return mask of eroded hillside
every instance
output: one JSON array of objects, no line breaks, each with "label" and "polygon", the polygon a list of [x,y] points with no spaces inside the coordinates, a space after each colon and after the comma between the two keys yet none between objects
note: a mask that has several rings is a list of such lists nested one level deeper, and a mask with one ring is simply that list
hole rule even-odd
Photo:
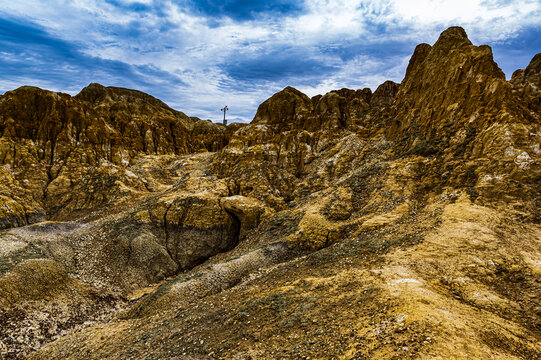
[{"label": "eroded hillside", "polygon": [[535,359],[541,356],[541,124],[541,64],[539,55],[508,81],[493,59],[490,46],[473,46],[463,29],[454,27],[443,32],[435,45],[417,45],[402,83],[384,82],[376,91],[343,89],[310,98],[290,86],[261,104],[251,124],[231,124],[227,128],[184,115],[151,96],[131,90],[90,85],[76,97],[25,87],[0,96],[0,226],[7,230],[0,232],[0,351],[5,358],[64,359],[207,359],[350,358],[367,359]]}]

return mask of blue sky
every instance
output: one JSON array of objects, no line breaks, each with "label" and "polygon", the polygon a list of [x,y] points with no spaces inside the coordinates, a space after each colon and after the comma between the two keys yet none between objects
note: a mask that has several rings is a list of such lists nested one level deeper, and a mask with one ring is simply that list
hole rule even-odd
[{"label": "blue sky", "polygon": [[464,26],[474,44],[487,44],[492,46],[495,59],[509,78],[514,70],[525,67],[536,53],[541,52],[541,0],[534,0],[307,0],[303,1],[283,0],[47,0],[0,0],[0,94],[25,84],[75,94],[91,82],[137,89],[150,93],[189,115],[219,121],[221,106],[228,104],[230,121],[250,121],[260,103],[286,86],[293,86],[311,96],[341,88],[373,88],[388,79],[400,82],[415,45],[421,42],[434,43],[441,31],[452,25]]}]

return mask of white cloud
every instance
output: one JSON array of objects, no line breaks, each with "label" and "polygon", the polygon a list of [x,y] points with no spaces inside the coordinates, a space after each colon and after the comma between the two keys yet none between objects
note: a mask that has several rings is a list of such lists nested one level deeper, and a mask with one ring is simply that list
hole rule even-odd
[{"label": "white cloud", "polygon": [[120,3],[124,5],[131,5],[136,4],[151,5],[153,2],[153,0],[116,0]]},{"label": "white cloud", "polygon": [[[0,0],[0,7],[3,13],[38,23],[59,38],[76,43],[88,55],[135,65],[151,65],[162,71],[178,76],[187,84],[167,92],[179,95],[165,100],[189,114],[208,117],[212,115],[209,104],[216,103],[218,108],[227,102],[232,109],[249,108],[254,112],[258,102],[270,95],[278,85],[266,83],[255,84],[253,92],[225,90],[221,84],[233,82],[222,69],[223,63],[229,63],[246,56],[257,56],[284,48],[302,48],[316,60],[341,69],[331,74],[322,74],[310,85],[300,85],[300,89],[312,95],[343,87],[375,87],[386,79],[401,80],[407,64],[407,56],[402,53],[395,55],[361,54],[344,60],[335,54],[317,54],[317,48],[321,45],[340,44],[354,40],[358,43],[375,44],[390,40],[410,43],[433,42],[444,28],[451,25],[464,26],[474,42],[495,42],[513,38],[525,27],[540,25],[541,2],[537,0],[498,1],[490,0],[306,0],[306,12],[294,17],[284,16],[236,22],[228,18],[215,19],[211,25],[207,18],[189,12],[172,1],[132,0],[117,0],[124,5],[140,4],[161,8],[161,12],[149,11],[136,12],[117,7],[103,0],[51,0],[46,2],[35,0],[16,1]],[[250,111],[245,111],[243,116],[248,120]],[[10,80],[3,80],[5,86],[11,85]]]}]

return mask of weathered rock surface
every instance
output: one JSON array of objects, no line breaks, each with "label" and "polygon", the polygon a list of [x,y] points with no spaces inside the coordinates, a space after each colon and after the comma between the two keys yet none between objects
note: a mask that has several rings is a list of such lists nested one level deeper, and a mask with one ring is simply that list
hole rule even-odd
[{"label": "weathered rock surface", "polygon": [[3,358],[10,358],[28,354],[38,349],[44,344],[75,328],[109,318],[113,309],[121,302],[119,298],[104,291],[100,291],[68,274],[65,268],[55,261],[47,259],[27,259],[14,266],[9,273],[0,278],[0,318],[1,322],[0,331],[0,348]]},{"label": "weathered rock surface", "polygon": [[[0,303],[19,310],[2,313],[10,327],[0,327],[0,351],[11,357],[22,356],[52,340],[29,358],[39,359],[88,358],[205,358],[264,359],[289,358],[416,358],[535,359],[541,357],[541,186],[541,137],[539,105],[540,55],[507,82],[487,46],[474,46],[462,28],[454,27],[443,32],[435,45],[417,45],[401,83],[386,82],[374,90],[338,90],[311,98],[289,86],[261,104],[251,124],[231,124],[227,128],[190,118],[144,93],[92,84],[75,97],[33,89],[19,89],[0,98],[1,154],[0,214],[5,228],[43,219],[79,219],[75,222],[47,222],[0,232]],[[39,306],[55,325],[48,336],[31,335]],[[13,329],[26,336],[19,342],[8,340]],[[33,290],[23,291],[25,283],[36,283]],[[63,312],[52,304],[65,304]]]},{"label": "weathered rock surface", "polygon": [[534,112],[540,113],[541,105],[541,55],[537,54],[531,61],[529,65],[524,69],[520,69],[514,72],[510,81],[512,85],[514,93],[523,98],[524,101],[529,108]]},{"label": "weathered rock surface", "polygon": [[143,155],[187,154],[197,151],[217,151],[224,145],[225,141],[222,129],[217,125],[188,116],[169,107],[159,100],[138,91],[119,88],[109,88],[96,84],[91,84],[74,97],[31,87],[23,87],[6,93],[0,97],[0,165],[9,186],[2,187],[2,201],[0,205],[0,227],[6,228],[28,224],[45,219],[71,219],[102,207],[129,200],[146,190],[145,180],[132,173],[126,172],[126,168]]}]

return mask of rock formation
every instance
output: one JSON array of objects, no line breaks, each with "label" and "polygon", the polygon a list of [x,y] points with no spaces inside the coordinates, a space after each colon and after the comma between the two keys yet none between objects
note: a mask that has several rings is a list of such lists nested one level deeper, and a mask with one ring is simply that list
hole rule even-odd
[{"label": "rock formation", "polygon": [[509,82],[493,59],[490,47],[473,45],[461,27],[446,29],[434,45],[420,44],[415,48],[402,83],[385,82],[374,91],[341,89],[311,98],[289,86],[261,104],[252,123],[222,126],[184,115],[149,95],[136,91],[91,84],[75,97],[24,86],[0,97],[0,228],[0,284],[0,352],[5,358],[56,359],[150,358],[173,359],[375,358],[379,359],[422,358],[535,359],[541,356],[541,186],[541,54],[536,55],[526,69],[516,71]]},{"label": "rock formation", "polygon": [[159,100],[138,91],[118,88],[107,88],[97,84],[91,84],[74,97],[30,87],[23,87],[6,93],[0,99],[0,159],[6,188],[2,193],[2,202],[0,206],[0,228],[30,224],[43,219],[73,219],[105,205],[111,206],[114,201],[128,200],[131,194],[147,190],[146,180],[132,173],[126,173],[125,168],[143,155],[181,155],[203,150],[210,151],[220,150],[224,143],[224,137],[220,127],[209,122],[190,117],[169,107]]}]

